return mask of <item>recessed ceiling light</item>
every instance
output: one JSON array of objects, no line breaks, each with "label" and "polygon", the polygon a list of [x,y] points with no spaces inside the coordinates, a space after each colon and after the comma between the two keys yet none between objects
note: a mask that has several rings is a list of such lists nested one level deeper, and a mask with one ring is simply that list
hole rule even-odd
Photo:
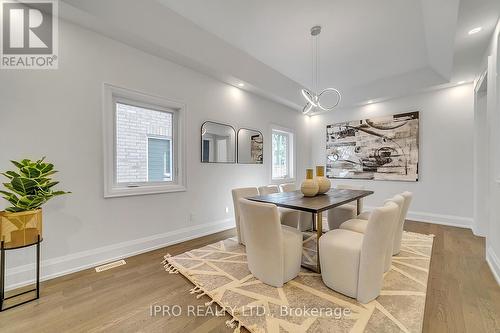
[{"label": "recessed ceiling light", "polygon": [[456,83],[459,85],[463,84],[466,82],[464,81],[460,81]]},{"label": "recessed ceiling light", "polygon": [[477,27],[473,29],[468,32],[469,35],[472,35],[478,33],[482,30],[482,27]]},{"label": "recessed ceiling light", "polygon": [[241,82],[237,84],[239,87],[244,87],[244,83],[241,83]]},{"label": "recessed ceiling light", "polygon": [[368,100],[368,104],[372,104],[374,101],[375,100]]}]

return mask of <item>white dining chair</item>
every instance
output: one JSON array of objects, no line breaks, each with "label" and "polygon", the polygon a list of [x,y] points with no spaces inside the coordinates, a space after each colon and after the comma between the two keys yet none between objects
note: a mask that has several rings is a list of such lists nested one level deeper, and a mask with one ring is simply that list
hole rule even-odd
[{"label": "white dining chair", "polygon": [[245,245],[244,231],[242,226],[243,222],[241,217],[239,199],[244,198],[252,197],[254,196],[258,196],[259,194],[257,187],[248,187],[244,188],[237,188],[232,190],[233,205],[234,209],[235,221],[237,233],[238,243]]},{"label": "white dining chair", "polygon": [[[312,230],[313,220],[313,214],[311,213],[306,212],[302,211],[299,211],[298,221],[298,225],[297,228],[301,231],[305,231]],[[289,183],[285,184],[281,184],[280,187],[281,192],[292,192],[297,190],[297,187],[295,183]]]},{"label": "white dining chair", "polygon": [[408,212],[413,196],[412,192],[406,191],[402,193],[401,194],[401,195],[404,199],[404,205],[403,203],[401,218],[397,227],[395,233],[393,248],[393,255],[396,255],[400,253],[401,248],[401,244],[404,227],[404,223],[405,223]]},{"label": "white dining chair", "polygon": [[[280,220],[283,225],[286,225],[297,229],[299,224],[300,215],[300,211],[295,210],[282,207],[279,207],[278,209],[280,216]],[[266,186],[260,186],[258,189],[260,195],[267,195],[281,192],[280,189],[277,185],[268,185]]]},{"label": "white dining chair", "polygon": [[[386,253],[384,265],[384,272],[389,271],[391,266],[393,253],[394,241],[395,235],[398,228],[399,228],[400,220],[405,218],[402,216],[403,212],[404,202],[405,200],[403,196],[399,195],[395,195],[395,196],[387,200],[386,199],[386,203],[390,201],[394,202],[398,207],[398,214],[397,218],[392,225],[390,232],[390,241],[386,245]],[[353,231],[361,233],[366,233],[368,223],[369,220],[355,218],[347,221],[340,225],[340,229],[344,229]]]},{"label": "white dining chair", "polygon": [[398,216],[398,206],[393,202],[387,202],[383,207],[375,208],[370,216],[365,234],[343,229],[337,229],[328,232],[319,239],[320,261],[322,278],[325,285],[334,290],[350,297],[356,298],[360,303],[367,303],[379,296],[383,281],[384,267],[387,245],[391,237],[390,232]]},{"label": "white dining chair", "polygon": [[[355,201],[328,210],[327,215],[328,225],[330,230],[338,229],[340,225],[344,222],[348,220],[353,219],[358,215],[357,206],[357,202]],[[336,189],[340,189],[363,190],[365,186],[348,185],[344,184],[340,184],[335,186]],[[360,213],[363,209],[363,199],[360,199]]]},{"label": "white dining chair", "polygon": [[262,195],[267,195],[281,192],[278,186],[279,185],[265,185],[267,186],[262,186],[258,187],[259,194]]},{"label": "white dining chair", "polygon": [[279,185],[281,193],[282,192],[292,192],[297,190],[297,187],[295,183],[284,183],[286,184],[281,184]]},{"label": "white dining chair", "polygon": [[267,284],[276,287],[282,287],[284,283],[295,278],[298,274],[300,270],[302,254],[302,234],[296,229],[286,226],[281,226],[277,206],[271,204],[255,202],[245,199],[240,199],[241,213],[245,222],[243,226],[245,231],[246,250],[248,265],[250,271],[254,277]]},{"label": "white dining chair", "polygon": [[[404,228],[404,224],[406,220],[408,211],[412,200],[413,194],[410,192],[406,191],[400,194],[404,198],[404,202],[403,204],[399,221],[394,234],[394,239],[393,244],[392,255],[396,255],[399,254],[401,247],[401,242]],[[366,228],[365,224],[367,223],[362,221],[356,222],[354,221],[343,227],[356,231],[362,232]],[[368,220],[371,212],[364,212],[357,216],[355,220]]]}]

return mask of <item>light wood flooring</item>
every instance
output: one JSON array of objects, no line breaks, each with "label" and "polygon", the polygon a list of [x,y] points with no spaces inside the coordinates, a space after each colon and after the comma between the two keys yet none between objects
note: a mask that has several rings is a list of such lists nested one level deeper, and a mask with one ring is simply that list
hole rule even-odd
[{"label": "light wood flooring", "polygon": [[[201,306],[210,299],[205,296],[199,299],[188,293],[193,285],[180,274],[167,274],[160,263],[166,251],[174,255],[233,236],[235,230],[229,230],[129,258],[126,265],[100,273],[90,269],[41,283],[41,299],[13,309],[0,313],[0,332],[233,332],[224,325],[230,317],[162,316],[151,317],[150,305],[179,305],[186,311],[188,305]],[[429,279],[423,332],[500,332],[500,290],[485,261],[485,238],[475,237],[470,230],[409,221],[405,225],[405,230],[436,235],[434,243]]]}]

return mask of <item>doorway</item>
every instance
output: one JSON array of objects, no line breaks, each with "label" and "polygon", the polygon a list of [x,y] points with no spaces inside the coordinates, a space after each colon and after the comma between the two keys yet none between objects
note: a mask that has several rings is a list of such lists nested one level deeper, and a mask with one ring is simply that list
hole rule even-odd
[{"label": "doorway", "polygon": [[488,230],[489,218],[489,177],[490,173],[489,138],[489,132],[487,108],[487,89],[488,73],[486,69],[478,80],[474,90],[474,182],[474,218],[473,231],[475,235],[482,236],[486,236]]}]

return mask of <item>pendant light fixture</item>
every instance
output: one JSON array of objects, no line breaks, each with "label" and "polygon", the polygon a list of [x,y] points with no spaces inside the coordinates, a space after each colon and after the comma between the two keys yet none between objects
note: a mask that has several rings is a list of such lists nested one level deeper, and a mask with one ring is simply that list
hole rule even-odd
[{"label": "pendant light fixture", "polygon": [[[310,31],[312,38],[312,43],[313,47],[312,54],[313,54],[312,61],[312,90],[304,89],[301,90],[302,95],[306,101],[306,103],[303,109],[303,114],[310,115],[319,110],[330,111],[334,109],[341,101],[341,94],[337,89],[331,88],[327,88],[318,93],[319,89],[319,36],[321,32],[321,26],[313,26]],[[321,102],[321,97],[332,93],[337,95],[337,100],[335,104],[330,106],[322,105]]]}]

